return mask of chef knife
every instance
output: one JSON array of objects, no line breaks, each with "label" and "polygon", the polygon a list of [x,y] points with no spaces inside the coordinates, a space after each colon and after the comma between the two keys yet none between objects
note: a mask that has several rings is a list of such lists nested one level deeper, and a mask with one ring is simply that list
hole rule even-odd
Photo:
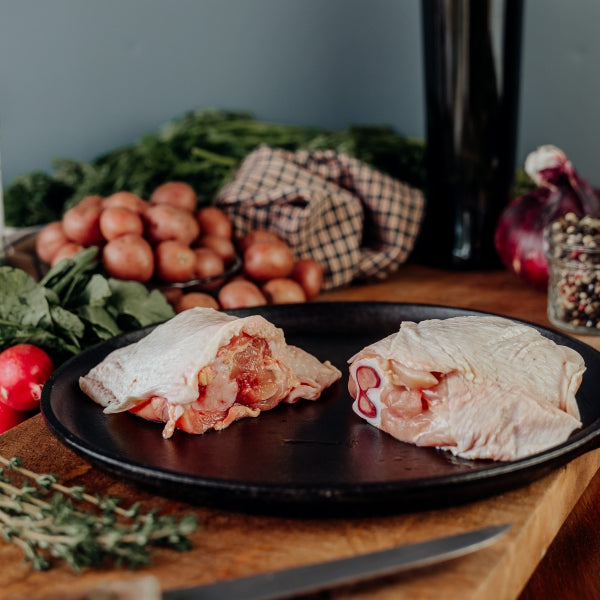
[{"label": "chef knife", "polygon": [[508,531],[510,524],[502,524],[421,542],[397,546],[390,549],[324,562],[246,577],[220,581],[216,583],[166,591],[162,596],[164,600],[281,600],[304,594],[313,593],[341,585],[346,585],[379,577],[395,574],[406,570],[429,565],[461,556],[479,549],[491,543]]}]

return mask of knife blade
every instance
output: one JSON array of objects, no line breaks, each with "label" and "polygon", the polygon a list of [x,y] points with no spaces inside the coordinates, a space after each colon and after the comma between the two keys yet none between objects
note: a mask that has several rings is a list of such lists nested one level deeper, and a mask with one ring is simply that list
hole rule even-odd
[{"label": "knife blade", "polygon": [[282,600],[304,594],[313,593],[341,585],[345,585],[393,574],[451,559],[470,553],[489,545],[507,532],[511,524],[505,523],[421,542],[402,545],[388,549],[325,562],[212,583],[204,585],[165,591],[162,596],[163,600]]}]

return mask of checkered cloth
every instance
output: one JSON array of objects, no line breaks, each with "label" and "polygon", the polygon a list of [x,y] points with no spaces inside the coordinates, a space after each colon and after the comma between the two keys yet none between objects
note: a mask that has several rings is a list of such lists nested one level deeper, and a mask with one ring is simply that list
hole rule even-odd
[{"label": "checkered cloth", "polygon": [[261,146],[242,162],[233,180],[220,191],[214,203],[231,216],[236,235],[240,236],[254,229],[269,229],[288,242],[297,258],[313,258],[324,267],[323,289],[333,289],[353,282],[382,279],[397,269],[409,256],[420,228],[424,209],[424,198],[422,192],[396,180],[351,157],[330,150],[292,152]]}]

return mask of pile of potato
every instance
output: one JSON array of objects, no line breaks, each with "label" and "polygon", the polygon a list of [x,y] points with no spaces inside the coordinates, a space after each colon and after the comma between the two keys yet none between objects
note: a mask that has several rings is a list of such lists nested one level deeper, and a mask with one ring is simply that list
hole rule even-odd
[{"label": "pile of potato", "polygon": [[[89,196],[64,213],[62,220],[47,224],[39,233],[36,240],[36,251],[40,260],[53,265],[87,247],[96,246],[101,249],[101,259],[108,275],[120,279],[137,281],[161,288],[177,312],[195,306],[229,309],[274,304],[304,302],[315,297],[320,292],[323,276],[322,267],[312,259],[295,259],[290,246],[271,231],[255,230],[235,240],[232,224],[227,214],[213,206],[196,209],[198,199],[192,187],[183,182],[170,181],[156,188],[147,201],[129,191],[120,191],[107,197]],[[239,255],[242,259],[242,272],[225,282],[225,273]]]}]

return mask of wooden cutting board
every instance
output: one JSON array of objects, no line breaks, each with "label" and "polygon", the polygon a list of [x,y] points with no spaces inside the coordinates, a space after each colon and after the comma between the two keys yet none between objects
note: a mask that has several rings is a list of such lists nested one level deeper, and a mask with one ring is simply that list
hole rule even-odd
[{"label": "wooden cutting board", "polygon": [[155,550],[152,566],[135,572],[110,568],[75,574],[66,565],[58,566],[47,572],[35,572],[23,561],[21,551],[11,544],[0,542],[0,598],[6,600],[62,598],[83,598],[83,593],[108,581],[131,581],[149,575],[157,578],[164,589],[240,576],[366,552],[492,524],[513,522],[510,532],[491,546],[473,554],[434,566],[378,581],[335,590],[331,598],[384,599],[408,598],[455,599],[513,599],[517,597],[564,521],[600,466],[600,451],[588,453],[540,480],[521,488],[464,506],[406,514],[346,519],[292,519],[244,514],[192,506],[151,495],[95,469],[57,442],[47,430],[39,415],[0,437],[0,452],[7,457],[18,455],[24,457],[27,467],[38,472],[57,472],[65,484],[83,484],[88,491],[122,497],[124,506],[140,500],[145,508],[153,507],[169,513],[196,512],[202,525],[192,537],[194,549],[182,554],[166,549]]},{"label": "wooden cutting board", "polygon": [[[488,525],[512,522],[511,532],[491,546],[473,554],[424,569],[315,596],[321,599],[395,600],[399,598],[459,600],[513,600],[518,597],[556,535],[600,467],[600,450],[587,453],[532,484],[481,501],[445,509],[365,518],[291,519],[238,513],[192,506],[151,495],[96,469],[57,442],[47,430],[39,415],[0,437],[0,453],[5,456],[23,456],[28,467],[38,472],[56,472],[66,484],[83,484],[89,492],[120,496],[125,506],[140,500],[144,508],[179,513],[195,511],[202,525],[192,537],[194,550],[183,554],[164,549],[154,552],[152,565],[137,572],[110,568],[76,574],[63,565],[44,573],[33,572],[16,546],[0,541],[0,600],[73,599],[83,597],[83,592],[111,581],[134,582],[141,577],[155,577],[164,589],[246,575],[347,556]],[[495,312],[548,325],[545,315],[545,294],[533,291],[506,272],[458,274],[409,265],[393,278],[375,285],[359,286],[324,294],[324,300],[379,300],[441,304]],[[570,554],[562,545],[566,570],[573,571],[576,556],[585,558],[586,546]],[[598,349],[600,338],[585,336],[580,338]],[[568,540],[572,547],[579,544],[579,538]],[[576,526],[568,530],[574,535],[581,534]],[[553,592],[547,590],[541,597],[551,597]],[[599,536],[589,535],[590,545]],[[567,597],[562,589],[558,596]]]}]

